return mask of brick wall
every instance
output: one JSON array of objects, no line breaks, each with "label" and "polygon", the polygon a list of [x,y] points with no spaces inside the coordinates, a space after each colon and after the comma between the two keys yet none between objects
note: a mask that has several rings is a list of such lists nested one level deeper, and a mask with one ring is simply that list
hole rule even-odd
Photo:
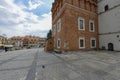
[{"label": "brick wall", "polygon": [[[55,34],[53,35],[54,39],[54,44],[55,42],[54,49],[58,49],[64,51],[70,51],[85,50],[89,50],[98,49],[99,44],[98,37],[98,16],[96,12],[97,12],[97,8],[96,3],[91,1],[92,0],[80,0],[82,2],[77,2],[78,0],[65,0],[65,2],[64,2],[62,7],[61,8],[60,7],[58,12],[54,12],[54,10],[51,11],[57,14],[55,15],[54,14],[51,16],[55,16],[53,18],[52,17],[53,23],[51,24],[55,25],[56,23],[56,29],[55,27],[52,27],[53,30],[55,28],[56,30],[55,29]],[[78,28],[78,18],[81,17],[85,19],[85,31],[80,31]],[[85,37],[85,47],[84,49],[80,49],[79,46],[79,37]],[[95,32],[90,32],[89,29],[89,20],[94,20],[95,26]],[[90,45],[90,38],[92,38],[92,37],[96,38],[96,48],[91,48]],[[57,32],[57,22],[60,18],[61,22],[61,31],[59,32]],[[57,48],[57,39],[60,39],[61,41],[61,47],[59,48]],[[53,8],[51,9],[54,9],[54,5]],[[54,4],[55,6],[55,3]],[[54,34],[54,31],[53,32]]]}]

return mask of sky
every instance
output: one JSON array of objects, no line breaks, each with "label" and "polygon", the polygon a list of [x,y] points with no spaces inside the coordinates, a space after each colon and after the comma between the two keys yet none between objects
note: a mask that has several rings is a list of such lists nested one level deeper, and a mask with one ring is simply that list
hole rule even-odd
[{"label": "sky", "polygon": [[8,37],[17,36],[21,36],[30,35],[35,36],[46,37],[46,36],[48,32],[51,28],[52,24],[51,13],[52,2],[55,0],[0,0],[0,35],[6,35]]}]

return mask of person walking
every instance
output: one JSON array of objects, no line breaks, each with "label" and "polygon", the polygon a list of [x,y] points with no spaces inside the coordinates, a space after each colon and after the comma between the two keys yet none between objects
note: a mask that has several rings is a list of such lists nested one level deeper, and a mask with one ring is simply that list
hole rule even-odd
[{"label": "person walking", "polygon": [[7,52],[8,51],[6,46],[5,48],[5,52]]}]

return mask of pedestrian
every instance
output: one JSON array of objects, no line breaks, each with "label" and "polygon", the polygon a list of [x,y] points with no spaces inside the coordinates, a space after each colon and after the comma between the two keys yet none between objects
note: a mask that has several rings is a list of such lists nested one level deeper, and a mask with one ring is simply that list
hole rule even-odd
[{"label": "pedestrian", "polygon": [[5,52],[7,52],[7,47],[5,47]]}]

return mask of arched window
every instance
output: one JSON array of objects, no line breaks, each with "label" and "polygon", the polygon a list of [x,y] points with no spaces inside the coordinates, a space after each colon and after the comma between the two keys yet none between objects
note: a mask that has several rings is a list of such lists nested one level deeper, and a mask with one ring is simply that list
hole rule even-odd
[{"label": "arched window", "polygon": [[104,9],[106,12],[109,8],[109,6],[107,5],[105,5]]}]

